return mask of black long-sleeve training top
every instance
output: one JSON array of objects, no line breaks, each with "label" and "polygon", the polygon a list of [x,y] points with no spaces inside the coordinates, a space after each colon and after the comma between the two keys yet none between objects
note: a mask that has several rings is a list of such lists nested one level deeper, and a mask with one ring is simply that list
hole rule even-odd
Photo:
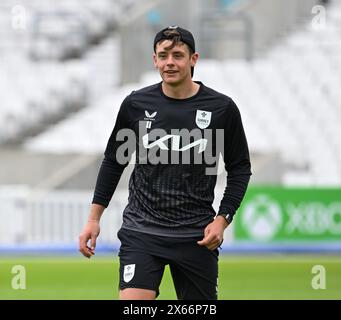
[{"label": "black long-sleeve training top", "polygon": [[251,168],[248,147],[239,110],[231,98],[207,87],[202,82],[197,82],[201,87],[195,96],[184,99],[170,98],[163,93],[161,82],[133,92],[124,99],[120,108],[114,128],[108,142],[99,172],[92,202],[107,207],[113,195],[125,167],[132,152],[136,150],[136,163],[129,181],[129,194],[128,203],[123,212],[123,228],[134,230],[157,235],[183,237],[202,236],[206,225],[213,221],[216,213],[212,206],[217,175],[212,173],[217,172],[217,158],[221,153],[227,173],[227,181],[218,212],[233,215],[239,207],[247,188],[251,173]]}]

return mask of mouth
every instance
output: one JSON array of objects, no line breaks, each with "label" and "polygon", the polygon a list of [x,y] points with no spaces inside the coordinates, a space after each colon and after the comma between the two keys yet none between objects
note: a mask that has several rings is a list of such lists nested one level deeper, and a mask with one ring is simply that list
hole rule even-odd
[{"label": "mouth", "polygon": [[163,72],[168,75],[172,75],[177,73],[177,71],[169,70]]}]

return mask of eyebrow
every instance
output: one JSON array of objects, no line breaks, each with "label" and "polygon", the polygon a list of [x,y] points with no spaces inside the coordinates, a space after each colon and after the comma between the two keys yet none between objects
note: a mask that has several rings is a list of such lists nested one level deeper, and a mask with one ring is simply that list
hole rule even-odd
[{"label": "eyebrow", "polygon": [[[174,51],[171,53],[176,54],[185,54],[185,52],[181,51]],[[162,54],[167,53],[170,51],[162,50],[164,51],[160,51],[156,54]]]}]

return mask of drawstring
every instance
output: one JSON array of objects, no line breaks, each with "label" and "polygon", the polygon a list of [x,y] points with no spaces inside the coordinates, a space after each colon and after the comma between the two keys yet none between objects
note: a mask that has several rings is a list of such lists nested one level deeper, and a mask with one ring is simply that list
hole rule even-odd
[{"label": "drawstring", "polygon": [[221,246],[224,240],[223,238],[221,242],[218,247],[221,251],[222,247]]}]

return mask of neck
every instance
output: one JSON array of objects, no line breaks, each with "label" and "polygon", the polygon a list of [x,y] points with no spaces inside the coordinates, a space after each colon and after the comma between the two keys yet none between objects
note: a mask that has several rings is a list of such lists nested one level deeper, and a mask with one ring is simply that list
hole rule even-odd
[{"label": "neck", "polygon": [[199,91],[200,85],[191,80],[186,83],[182,83],[181,85],[173,85],[162,82],[162,89],[165,95],[172,98],[177,99],[184,99],[189,98],[193,96]]}]

